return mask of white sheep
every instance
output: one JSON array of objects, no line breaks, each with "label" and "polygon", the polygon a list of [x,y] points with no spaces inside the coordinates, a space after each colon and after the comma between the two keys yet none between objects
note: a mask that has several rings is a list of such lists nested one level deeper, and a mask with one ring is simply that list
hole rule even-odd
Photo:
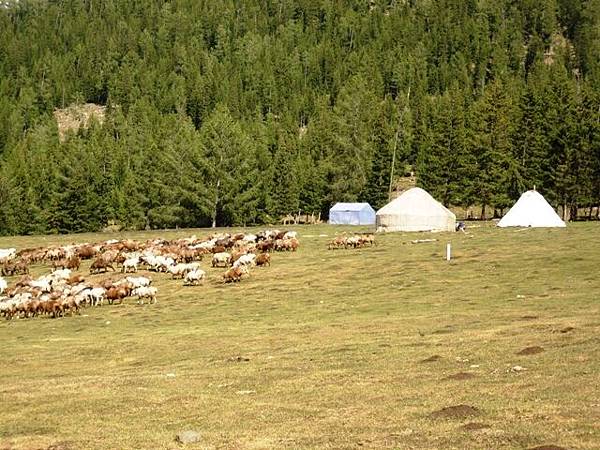
[{"label": "white sheep", "polygon": [[49,277],[44,276],[35,280],[31,280],[29,283],[30,287],[36,288],[42,291],[47,293],[52,291],[52,284],[54,281],[53,279]]},{"label": "white sheep", "polygon": [[[153,281],[149,278],[145,277],[126,277],[125,281],[131,283],[131,284],[133,288],[146,287],[150,286],[151,282]],[[117,284],[121,284],[119,283],[114,283]]]},{"label": "white sheep", "polygon": [[0,294],[4,293],[8,286],[7,282],[1,276],[0,278]]},{"label": "white sheep", "polygon": [[138,267],[137,267],[140,262],[140,258],[138,256],[126,259],[123,263],[122,270],[125,274],[131,272],[136,273],[138,269]]},{"label": "white sheep", "polygon": [[288,231],[284,234],[283,239],[288,239],[297,238],[297,232],[295,231]]},{"label": "white sheep", "polygon": [[217,239],[213,238],[213,239],[196,244],[189,247],[189,248],[194,249],[200,249],[209,250],[213,248],[215,244]]},{"label": "white sheep", "polygon": [[54,281],[65,280],[69,279],[72,273],[70,269],[59,269],[54,271],[50,274],[50,278]]},{"label": "white sheep", "polygon": [[222,265],[223,267],[227,267],[230,263],[231,259],[231,254],[226,252],[222,252],[220,253],[216,253],[213,255],[212,262],[212,267],[219,267]]},{"label": "white sheep", "polygon": [[234,262],[233,267],[234,267],[247,266],[245,267],[251,266],[255,264],[256,255],[252,253],[247,254],[243,255],[241,257]]},{"label": "white sheep", "polygon": [[250,242],[256,242],[257,240],[257,236],[254,234],[245,234],[242,240],[245,242],[249,243]]},{"label": "white sheep", "polygon": [[146,260],[150,266],[150,270],[161,272],[166,272],[170,266],[174,265],[175,263],[174,259],[170,257],[167,257],[160,255],[154,256],[150,258],[146,257]]},{"label": "white sheep", "polygon": [[151,304],[156,303],[156,299],[157,289],[154,287],[143,286],[136,288],[132,291],[132,295],[138,297],[138,303],[143,304],[144,302],[144,298],[148,298]]},{"label": "white sheep", "polygon": [[185,275],[185,279],[184,284],[191,285],[196,285],[204,280],[206,275],[205,271],[204,271],[200,269],[195,269],[191,271],[190,271]]},{"label": "white sheep", "polygon": [[85,299],[89,305],[94,306],[98,305],[102,306],[106,294],[106,290],[101,287],[97,287],[93,288],[89,288],[85,289],[78,294],[77,299]]},{"label": "white sheep", "polygon": [[16,249],[14,248],[9,248],[7,249],[0,249],[0,263],[8,262],[16,256]]},{"label": "white sheep", "polygon": [[173,280],[177,277],[183,278],[187,273],[200,267],[200,264],[197,262],[190,263],[181,263],[170,266],[167,271],[172,274]]}]

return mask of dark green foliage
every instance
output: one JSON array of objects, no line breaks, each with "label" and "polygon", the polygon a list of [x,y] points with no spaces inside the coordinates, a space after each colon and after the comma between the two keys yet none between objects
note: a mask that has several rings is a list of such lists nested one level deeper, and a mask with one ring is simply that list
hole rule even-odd
[{"label": "dark green foliage", "polygon": [[[311,2],[140,1],[64,2],[22,2],[0,10],[0,233],[35,233],[97,230],[114,223],[127,228],[150,228],[271,223],[292,212],[325,213],[335,201],[368,201],[376,208],[388,201],[392,160],[395,152],[395,178],[415,169],[419,183],[446,205],[490,206],[501,213],[525,190],[535,187],[568,215],[600,204],[600,31],[600,0],[491,1],[437,0],[426,2],[365,1]],[[87,102],[108,106],[105,122],[71,134],[59,143],[53,110]]]}]

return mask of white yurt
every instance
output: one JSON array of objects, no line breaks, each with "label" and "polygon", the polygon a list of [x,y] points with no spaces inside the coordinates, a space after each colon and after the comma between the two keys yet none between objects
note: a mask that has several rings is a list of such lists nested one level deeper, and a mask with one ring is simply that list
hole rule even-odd
[{"label": "white yurt", "polygon": [[507,213],[499,222],[496,226],[503,227],[566,227],[565,222],[560,218],[552,207],[540,193],[534,190],[530,190],[521,195],[519,199]]},{"label": "white yurt", "polygon": [[456,216],[424,190],[416,187],[408,190],[376,212],[376,221],[377,231],[455,231],[456,221]]}]

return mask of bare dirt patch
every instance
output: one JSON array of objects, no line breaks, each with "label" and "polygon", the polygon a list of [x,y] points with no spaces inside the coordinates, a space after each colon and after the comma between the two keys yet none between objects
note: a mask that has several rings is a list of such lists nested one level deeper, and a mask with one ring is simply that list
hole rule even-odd
[{"label": "bare dirt patch", "polygon": [[531,355],[540,353],[544,352],[544,351],[543,347],[537,346],[530,346],[532,347],[527,347],[516,353],[516,355]]},{"label": "bare dirt patch", "polygon": [[549,445],[544,445],[531,448],[528,450],[567,450],[566,448],[559,446],[551,444]]},{"label": "bare dirt patch", "polygon": [[432,331],[432,334],[447,334],[456,332],[456,328],[454,326],[450,325],[446,326],[446,327]]},{"label": "bare dirt patch", "polygon": [[448,380],[456,380],[461,381],[476,378],[476,375],[471,373],[465,372],[458,372],[460,373],[453,374],[448,376],[443,379]]},{"label": "bare dirt patch", "polygon": [[72,447],[72,443],[66,441],[62,442],[59,442],[49,445],[46,450],[70,450],[74,447]]},{"label": "bare dirt patch", "polygon": [[442,359],[442,356],[440,355],[433,355],[420,361],[422,363],[427,363],[434,362],[438,361]]},{"label": "bare dirt patch", "polygon": [[484,423],[470,422],[466,424],[465,424],[460,427],[461,430],[470,431],[476,431],[484,429],[488,429],[492,427],[491,426]]},{"label": "bare dirt patch", "polygon": [[72,105],[63,109],[56,109],[54,112],[54,116],[58,126],[59,136],[60,141],[64,142],[66,135],[69,131],[75,131],[75,132],[81,128],[88,128],[93,118],[101,124],[105,121],[106,111],[106,106],[89,103],[81,105]]},{"label": "bare dirt patch", "polygon": [[436,419],[463,419],[474,416],[477,416],[481,414],[481,410],[473,406],[463,404],[457,405],[443,408],[430,414],[429,417]]}]

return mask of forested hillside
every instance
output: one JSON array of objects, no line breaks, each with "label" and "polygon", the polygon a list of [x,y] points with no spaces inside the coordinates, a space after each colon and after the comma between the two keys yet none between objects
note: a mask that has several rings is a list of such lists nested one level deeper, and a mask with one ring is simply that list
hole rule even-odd
[{"label": "forested hillside", "polygon": [[[536,186],[550,202],[569,211],[600,204],[600,0],[314,0],[172,1],[88,0],[24,1],[0,11],[0,233],[95,231],[112,222],[130,228],[222,225],[270,222],[292,211],[325,212],[334,201],[365,200],[377,208],[387,201],[393,152],[397,177],[414,170],[419,184],[449,206],[487,205],[502,211],[524,191]],[[54,110],[85,102],[107,106],[105,119],[60,140]]]}]

